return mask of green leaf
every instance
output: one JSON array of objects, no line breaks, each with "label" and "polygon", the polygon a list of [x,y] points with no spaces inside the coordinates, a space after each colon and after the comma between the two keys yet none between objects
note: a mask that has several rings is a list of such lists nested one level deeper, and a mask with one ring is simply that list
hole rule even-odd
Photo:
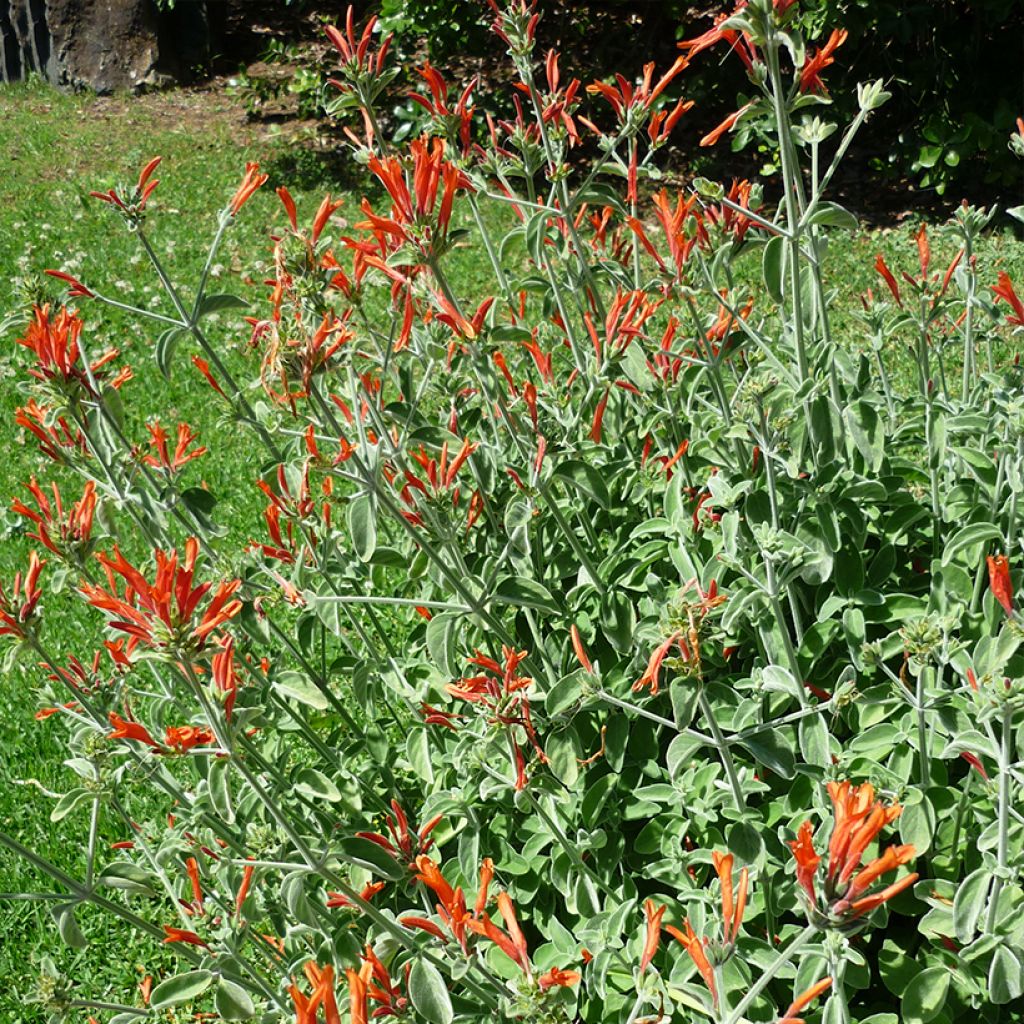
[{"label": "green leaf", "polygon": [[755,736],[744,739],[741,743],[759,762],[785,779],[793,778],[795,770],[795,756],[788,739],[782,733],[766,731]]},{"label": "green leaf", "polygon": [[493,595],[493,600],[517,607],[526,607],[556,615],[559,611],[559,605],[548,589],[538,582],[527,577],[518,577],[506,576],[496,586]]},{"label": "green leaf", "polygon": [[626,651],[631,647],[636,626],[636,615],[633,603],[626,592],[620,589],[614,589],[605,593],[601,600],[599,621],[603,633],[617,651]]},{"label": "green leaf", "polygon": [[297,672],[288,670],[280,672],[271,681],[271,686],[284,697],[294,700],[318,710],[326,710],[329,706],[329,702],[326,696],[306,677]]},{"label": "green leaf", "polygon": [[231,762],[225,758],[212,759],[209,769],[207,782],[209,790],[210,798],[217,816],[229,824],[233,824],[235,820],[235,815],[230,793],[230,774]]},{"label": "green leaf", "polygon": [[831,752],[829,732],[821,716],[817,715],[800,720],[798,730],[799,746],[805,761],[809,764],[825,767],[831,764]]},{"label": "green leaf", "polygon": [[995,950],[988,976],[989,997],[996,1005],[1004,1005],[1020,998],[1024,991],[1024,970],[1019,959],[1007,945],[1001,945]]},{"label": "green leaf", "polygon": [[252,1000],[247,991],[234,982],[221,977],[215,995],[215,1003],[217,1011],[221,1018],[226,1021],[240,1021],[250,1019],[255,1013],[255,1008]]},{"label": "green leaf", "polygon": [[384,849],[372,841],[359,836],[350,836],[341,839],[338,845],[342,856],[351,863],[365,868],[378,876],[394,881],[404,880],[406,872],[402,865],[398,864]]},{"label": "green leaf", "polygon": [[956,938],[960,943],[967,944],[974,938],[978,923],[986,907],[991,883],[991,871],[986,867],[981,867],[970,874],[960,883],[954,900],[953,911],[953,920]]},{"label": "green leaf", "polygon": [[852,441],[870,469],[877,471],[881,465],[884,455],[885,438],[881,420],[875,408],[865,401],[859,401],[847,406],[844,415]]},{"label": "green leaf", "polygon": [[200,304],[195,317],[196,321],[204,316],[220,311],[232,309],[244,309],[249,307],[250,303],[246,300],[231,294],[224,293],[206,295]]},{"label": "green leaf", "polygon": [[847,1009],[845,1000],[833,994],[828,997],[823,1010],[822,1024],[846,1024],[848,1017]]},{"label": "green leaf", "polygon": [[418,1014],[431,1024],[451,1024],[454,1014],[450,996],[443,978],[438,970],[426,961],[419,959],[413,963],[408,982],[409,997]]},{"label": "green leaf", "polygon": [[363,493],[354,497],[348,506],[347,519],[354,548],[359,559],[364,563],[370,561],[375,551],[377,538],[376,509],[371,495]]},{"label": "green leaf", "polygon": [[182,337],[187,333],[185,328],[177,327],[170,327],[159,335],[155,344],[154,354],[157,367],[164,378],[170,380],[171,376],[171,366],[177,346]]},{"label": "green leaf", "polygon": [[942,555],[942,566],[948,565],[957,553],[1002,537],[1002,530],[993,524],[981,522],[968,524],[956,532],[945,544]]},{"label": "green leaf", "polygon": [[432,660],[444,676],[453,677],[459,674],[457,661],[456,642],[459,619],[455,614],[446,612],[434,616],[427,624],[425,632],[426,646]]},{"label": "green leaf", "polygon": [[540,211],[531,217],[525,226],[525,237],[527,250],[531,258],[538,267],[543,267],[546,263],[544,250],[549,214],[545,211]]},{"label": "green leaf", "polygon": [[904,842],[913,845],[918,856],[923,855],[931,847],[936,827],[936,814],[930,801],[925,795],[916,802],[906,802],[899,820],[900,835]]},{"label": "green leaf", "polygon": [[308,798],[324,800],[330,802],[338,802],[342,800],[341,790],[324,774],[314,768],[306,768],[299,772],[295,781],[295,791]]},{"label": "green leaf", "polygon": [[430,754],[429,738],[426,728],[414,728],[409,732],[406,742],[406,755],[412,768],[420,778],[429,784],[433,784],[434,778],[433,763]]},{"label": "green leaf", "polygon": [[214,980],[214,975],[208,970],[196,970],[167,979],[155,987],[151,993],[150,1004],[153,1009],[158,1010],[182,1004],[191,1000],[202,994]]},{"label": "green leaf", "polygon": [[771,298],[777,303],[781,304],[784,299],[783,283],[785,250],[783,236],[773,236],[765,246],[762,258],[762,272],[766,289]]},{"label": "green leaf", "polygon": [[96,881],[100,884],[134,894],[151,896],[157,894],[156,881],[150,873],[137,865],[124,861],[119,861],[108,865],[99,875]]},{"label": "green leaf", "polygon": [[723,185],[704,177],[695,177],[691,184],[695,191],[701,196],[716,201],[724,197],[725,191]]},{"label": "green leaf", "polygon": [[197,512],[205,516],[210,516],[219,501],[214,494],[205,487],[193,487],[186,489],[180,493],[180,498],[190,511]]},{"label": "green leaf", "polygon": [[858,222],[856,217],[842,206],[833,202],[821,202],[810,218],[808,223],[816,225],[839,228],[856,231],[858,227]]},{"label": "green leaf", "polygon": [[83,788],[76,788],[63,795],[51,811],[50,822],[58,822],[73,812],[77,806],[92,799],[92,792]]},{"label": "green leaf", "polygon": [[74,913],[76,904],[60,904],[51,907],[51,913],[57,925],[59,933],[63,941],[70,947],[76,949],[85,948],[88,944],[87,940],[79,928]]},{"label": "green leaf", "polygon": [[886,988],[896,996],[902,996],[910,982],[922,969],[913,956],[893,939],[887,937],[878,953],[876,959],[880,976]]},{"label": "green leaf", "polygon": [[608,509],[612,503],[607,485],[600,471],[593,465],[576,460],[569,460],[558,465],[552,475],[569,483],[585,496],[595,500],[603,509]]},{"label": "green leaf", "polygon": [[904,992],[901,1002],[901,1024],[926,1024],[937,1016],[944,1007],[952,973],[945,967],[929,967],[912,979]]},{"label": "green leaf", "polygon": [[555,715],[567,709],[576,703],[581,697],[583,690],[582,686],[584,673],[582,669],[573,672],[557,681],[545,695],[545,709],[548,715]]}]

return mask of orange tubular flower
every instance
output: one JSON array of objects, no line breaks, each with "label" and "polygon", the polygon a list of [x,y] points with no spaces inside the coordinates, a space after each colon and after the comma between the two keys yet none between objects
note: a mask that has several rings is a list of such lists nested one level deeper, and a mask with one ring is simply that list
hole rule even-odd
[{"label": "orange tubular flower", "polygon": [[143,210],[149,197],[160,182],[157,180],[149,181],[151,176],[163,158],[159,156],[152,159],[143,167],[134,190],[132,194],[119,194],[115,189],[111,189],[106,192],[92,191],[90,196],[117,207],[128,215],[133,215]]},{"label": "orange tubular flower", "polygon": [[1008,558],[1002,554],[994,556],[987,556],[987,563],[990,585],[994,597],[1003,608],[1008,616],[1012,615],[1014,610],[1013,589]]},{"label": "orange tubular flower", "polygon": [[515,789],[522,790],[527,786],[526,760],[516,734],[516,727],[521,728],[541,763],[547,764],[547,760],[532,722],[529,700],[524,691],[533,684],[533,678],[518,675],[518,666],[528,656],[526,651],[518,651],[502,646],[502,664],[478,652],[469,662],[484,669],[482,674],[463,678],[444,687],[452,696],[481,707],[490,724],[500,725],[506,728],[516,773]]},{"label": "orange tubular flower", "polygon": [[372,1012],[372,1018],[391,1016],[400,1017],[404,1015],[408,1004],[408,999],[402,992],[399,986],[393,982],[387,969],[376,955],[371,946],[367,945],[362,957],[364,971],[369,967],[369,974],[367,978],[367,990],[369,999],[380,1005]]},{"label": "orange tubular flower", "polygon": [[[329,891],[325,906],[331,909],[342,908],[352,908],[359,905],[340,892]],[[359,895],[363,901],[369,901],[386,887],[387,882],[370,882],[364,886]]]},{"label": "orange tubular flower", "polygon": [[396,800],[392,799],[391,804],[394,816],[385,813],[385,821],[391,840],[379,833],[371,832],[358,832],[357,836],[369,840],[382,848],[397,860],[401,860],[412,869],[416,869],[418,857],[428,853],[434,844],[433,840],[429,838],[430,834],[442,821],[442,815],[437,815],[428,821],[415,834],[410,830],[407,816]]},{"label": "orange tubular flower", "polygon": [[687,56],[691,58],[698,53],[715,46],[720,42],[725,41],[731,46],[735,46],[739,37],[739,33],[731,29],[724,28],[723,24],[730,18],[739,13],[747,6],[747,0],[741,0],[732,12],[722,12],[715,17],[713,27],[695,38],[678,43],[678,47],[686,52]]},{"label": "orange tubular flower", "polygon": [[[384,61],[394,34],[387,35],[376,53],[369,50],[377,20],[376,16],[372,16],[367,22],[360,37],[357,39],[354,24],[354,9],[351,4],[346,10],[345,33],[333,26],[327,26],[326,33],[344,61],[349,74],[364,73],[374,75],[380,75],[383,69]],[[341,83],[331,82],[335,85],[341,87]]]},{"label": "orange tubular flower", "polygon": [[684,919],[684,932],[672,926],[666,926],[665,929],[683,946],[693,962],[712,996],[713,1005],[717,1008],[718,998],[713,968],[709,959],[705,948],[707,940],[696,935],[688,919]]},{"label": "orange tubular flower", "polygon": [[87,459],[90,454],[85,434],[78,427],[73,428],[64,416],[52,416],[50,407],[42,406],[32,399],[26,405],[15,410],[15,424],[33,435],[38,443],[39,451],[52,461],[63,464],[70,464],[72,453]]},{"label": "orange tubular flower", "polygon": [[581,982],[581,975],[578,971],[559,968],[553,968],[538,978],[538,987],[543,991],[553,987],[571,987]]},{"label": "orange tubular flower", "polygon": [[740,873],[738,893],[734,894],[732,875],[733,867],[733,854],[722,855],[716,851],[712,853],[713,864],[720,880],[723,930],[722,937],[723,946],[730,947],[735,944],[743,918],[747,899],[748,877],[748,870],[745,866]]},{"label": "orange tubular flower", "polygon": [[715,128],[700,139],[699,144],[700,147],[709,147],[715,145],[720,139],[725,134],[732,129],[742,116],[752,105],[752,103],[748,103],[727,117]]},{"label": "orange tubular flower", "polygon": [[413,141],[409,146],[412,159],[412,189],[408,182],[402,161],[396,157],[372,157],[367,165],[387,191],[392,201],[390,217],[384,218],[375,214],[367,199],[362,200],[361,209],[368,219],[356,225],[359,230],[368,230],[388,239],[391,250],[406,242],[416,244],[425,256],[431,257],[437,253],[437,243],[446,238],[451,217],[455,192],[472,188],[468,176],[444,158],[445,145],[443,140],[422,138]]},{"label": "orange tubular flower", "polygon": [[[473,919],[467,922],[469,929],[475,933],[488,939],[496,945],[512,960],[518,965],[528,978],[531,973],[530,963],[525,944],[521,932],[518,932],[518,939],[508,934],[495,925],[487,913],[483,913],[479,920]],[[507,901],[507,894],[502,894]],[[512,920],[515,920],[513,909]],[[508,906],[512,906],[509,900]]]},{"label": "orange tubular flower", "polygon": [[1006,302],[1012,308],[1012,313],[1007,315],[1007,323],[1016,326],[1024,326],[1024,304],[1016,293],[1011,279],[1005,271],[1000,271],[998,277],[998,284],[991,289],[996,299]]},{"label": "orange tubular flower", "polygon": [[570,628],[570,633],[571,641],[575,655],[582,668],[588,673],[593,674],[593,665],[583,643],[577,626],[574,623]]},{"label": "orange tubular flower", "polygon": [[156,741],[145,727],[137,722],[125,720],[115,712],[111,711],[108,717],[115,730],[107,735],[107,739],[127,739],[143,743],[159,750],[162,749],[161,745]]},{"label": "orange tubular flower", "polygon": [[[325,1024],[341,1024],[341,1017],[337,1004],[334,989],[334,968],[329,965],[322,968],[311,960],[303,967],[307,978],[314,988],[309,1005],[309,1009],[315,1021],[318,1007],[323,1006]],[[353,1015],[352,1022],[357,1019]],[[359,977],[363,977],[363,970]]]},{"label": "orange tubular flower", "polygon": [[255,865],[247,865],[243,870],[242,880],[235,898],[235,912],[236,916],[240,917],[246,899],[250,890],[255,869]]},{"label": "orange tubular flower", "polygon": [[421,106],[445,127],[445,133],[452,142],[457,138],[465,154],[471,149],[471,131],[473,107],[469,105],[469,100],[479,80],[479,76],[474,76],[465,87],[453,110],[448,104],[448,87],[440,73],[428,61],[417,71],[426,82],[431,95],[430,99],[416,92],[409,93],[409,98]]},{"label": "orange tubular flower", "polygon": [[898,306],[902,308],[902,303],[898,284],[894,276],[888,267],[882,255],[877,254],[875,264],[875,269],[882,277],[885,282]]},{"label": "orange tubular flower", "polygon": [[186,870],[189,878],[193,896],[193,910],[200,913],[202,912],[203,902],[203,896],[200,877],[198,862],[195,857],[189,857],[186,861]]},{"label": "orange tubular flower", "polygon": [[[467,924],[472,920],[461,888],[453,889],[444,877],[438,865],[429,856],[421,855],[416,858],[415,865],[417,872],[414,878],[432,890],[439,901],[436,907],[439,916],[463,950],[467,952],[466,935]],[[418,927],[442,937],[441,930],[425,919],[414,917],[405,917],[402,922],[410,927]]]},{"label": "orange tubular flower", "polygon": [[[661,667],[673,645],[678,646],[679,656],[690,672],[699,676],[701,668],[700,644],[700,624],[712,610],[726,601],[726,595],[718,593],[717,581],[712,581],[705,593],[698,579],[693,578],[684,585],[681,594],[696,590],[698,600],[687,603],[687,612],[690,623],[688,630],[675,629],[652,653],[644,673],[633,685],[632,690],[637,691],[648,685],[653,696],[659,692]],[[673,459],[668,461],[670,466],[686,449],[688,443],[684,441]],[[696,524],[701,501],[693,515]]]},{"label": "orange tubular flower", "polygon": [[210,370],[208,362],[197,355],[192,355],[192,362],[203,376],[211,387],[222,397],[227,398],[226,394],[213,376]]},{"label": "orange tubular flower", "polygon": [[799,87],[801,92],[813,92],[828,95],[828,90],[819,76],[823,71],[834,63],[834,53],[847,40],[848,32],[844,29],[833,30],[824,47],[818,48],[813,56],[808,55],[800,72]]},{"label": "orange tubular flower", "polygon": [[651,963],[659,947],[660,942],[661,922],[666,910],[665,906],[657,907],[652,900],[647,899],[643,907],[646,922],[645,941],[639,969],[642,974]]},{"label": "orange tubular flower", "polygon": [[812,904],[816,902],[815,879],[817,871],[821,858],[817,853],[813,845],[813,828],[810,821],[804,821],[799,829],[796,840],[789,844],[793,852],[797,865],[796,871],[798,884],[802,887]]},{"label": "orange tubular flower", "polygon": [[237,697],[238,677],[234,661],[234,641],[232,637],[226,636],[219,641],[219,650],[213,655],[211,668],[214,685],[217,692],[222,695],[226,719],[230,722],[235,702]]},{"label": "orange tubular flower", "polygon": [[[84,325],[77,313],[62,306],[53,316],[48,305],[34,307],[33,314],[23,337],[16,339],[16,343],[31,351],[36,358],[36,364],[27,371],[37,379],[55,386],[62,392],[80,390],[94,397],[95,391],[89,375],[106,379],[102,369],[119,356],[118,349],[109,349],[86,367],[82,361],[79,340]],[[119,377],[110,380],[115,387],[119,386]]]},{"label": "orange tubular flower", "polygon": [[69,287],[68,298],[75,298],[80,297],[89,298],[94,298],[95,294],[77,279],[66,272],[48,269],[43,272],[49,276],[65,282]]},{"label": "orange tubular flower", "polygon": [[46,562],[40,560],[38,554],[34,551],[30,553],[28,569],[23,578],[20,569],[15,575],[10,599],[0,583],[0,636],[10,635],[23,640],[26,635],[25,626],[33,615],[42,595],[42,589],[38,584],[39,575]]},{"label": "orange tubular flower", "polygon": [[246,165],[245,175],[230,202],[228,208],[232,217],[236,216],[246,202],[268,179],[268,174],[259,174],[259,162],[251,162]]},{"label": "orange tubular flower", "polygon": [[831,987],[833,981],[832,977],[826,977],[810,987],[794,1000],[783,1016],[778,1019],[777,1024],[804,1024],[804,1020],[797,1015],[811,1003]]},{"label": "orange tubular flower", "polygon": [[845,781],[828,783],[828,792],[834,808],[834,821],[829,846],[829,858],[823,890],[820,895],[815,886],[817,869],[821,859],[813,848],[811,822],[803,822],[795,841],[790,843],[797,865],[797,880],[805,894],[810,919],[824,926],[847,930],[859,928],[861,918],[912,884],[918,877],[916,873],[909,874],[882,890],[869,895],[867,891],[877,879],[910,861],[916,855],[913,845],[890,846],[866,865],[862,865],[862,856],[883,828],[898,817],[902,809],[899,804],[887,805],[876,799],[873,787],[868,782],[856,787]]},{"label": "orange tubular flower", "polygon": [[204,455],[207,451],[205,445],[188,450],[198,436],[187,423],[179,423],[177,427],[177,438],[174,456],[170,455],[168,448],[168,434],[158,420],[151,424],[147,424],[147,430],[150,435],[150,445],[157,453],[142,455],[142,461],[148,466],[162,470],[169,474],[175,473],[189,462]]},{"label": "orange tubular flower", "polygon": [[[233,597],[241,584],[241,580],[223,581],[213,590],[213,584],[208,582],[193,587],[195,567],[199,551],[198,540],[191,538],[186,542],[184,559],[179,562],[178,552],[155,551],[156,571],[154,583],[150,584],[135,567],[128,563],[115,545],[113,557],[106,555],[98,556],[107,576],[107,588],[87,583],[82,584],[81,592],[92,605],[115,616],[109,626],[128,634],[135,643],[141,642],[155,649],[188,646],[201,649],[211,633],[221,627],[240,611],[242,602]],[[124,595],[119,594],[118,576],[125,582]],[[200,609],[211,590],[214,594],[200,614]]]},{"label": "orange tubular flower", "polygon": [[165,730],[165,745],[173,752],[181,754],[186,753],[196,747],[204,747],[216,745],[216,739],[214,733],[208,729],[192,726],[168,726]]},{"label": "orange tubular flower", "polygon": [[51,484],[52,503],[34,478],[25,486],[35,500],[36,508],[31,508],[17,498],[12,504],[12,511],[36,523],[36,533],[28,533],[29,537],[38,541],[60,558],[66,558],[70,552],[88,547],[90,539],[97,502],[95,483],[91,480],[87,481],[82,496],[65,516],[61,495],[56,483]]},{"label": "orange tubular flower", "polygon": [[349,987],[349,1008],[351,1024],[368,1024],[369,1015],[368,1000],[368,984],[372,971],[372,964],[365,962],[358,973],[348,967],[345,972]]},{"label": "orange tubular flower", "polygon": [[166,936],[164,940],[164,944],[183,943],[208,948],[209,944],[193,931],[165,925],[162,926]]}]

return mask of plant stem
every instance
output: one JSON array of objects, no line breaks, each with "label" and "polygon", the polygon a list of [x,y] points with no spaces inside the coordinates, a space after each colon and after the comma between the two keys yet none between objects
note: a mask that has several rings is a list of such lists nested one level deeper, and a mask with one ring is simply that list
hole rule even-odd
[{"label": "plant stem", "polygon": [[792,962],[794,955],[819,932],[815,925],[807,925],[790,943],[752,984],[749,990],[732,1011],[722,1020],[721,1024],[737,1024],[743,1014],[779,972]]},{"label": "plant stem", "polygon": [[706,694],[703,682],[698,684],[698,700],[703,715],[711,731],[713,739],[731,788],[737,809],[742,812],[746,807],[746,802],[742,787],[731,752],[730,746],[719,726],[710,702]]},{"label": "plant stem", "polygon": [[995,875],[986,923],[986,931],[991,934],[994,930],[997,921],[999,900],[1005,876],[1009,869],[1009,823],[1011,796],[1011,780],[1013,729],[1013,713],[1011,707],[1007,706],[1003,709],[1002,724],[1002,732],[999,763],[1000,772],[998,794],[998,826],[997,871]]}]

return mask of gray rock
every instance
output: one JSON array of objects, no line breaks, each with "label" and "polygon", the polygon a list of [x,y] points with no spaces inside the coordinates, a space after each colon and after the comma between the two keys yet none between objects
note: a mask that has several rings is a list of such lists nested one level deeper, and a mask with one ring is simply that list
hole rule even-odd
[{"label": "gray rock", "polygon": [[206,2],[180,2],[170,11],[158,9],[155,0],[0,0],[0,81],[15,81],[35,71],[57,86],[76,89],[86,88],[102,94],[123,90],[137,91],[183,81],[208,62],[211,48]]}]

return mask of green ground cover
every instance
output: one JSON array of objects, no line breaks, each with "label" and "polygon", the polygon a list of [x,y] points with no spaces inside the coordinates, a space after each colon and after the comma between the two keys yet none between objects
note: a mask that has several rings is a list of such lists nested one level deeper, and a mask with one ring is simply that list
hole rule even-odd
[{"label": "green ground cover", "polygon": [[[164,155],[149,230],[175,281],[187,287],[198,272],[219,209],[237,184],[246,160],[259,159],[273,178],[240,217],[214,268],[219,290],[261,300],[269,255],[267,231],[284,220],[271,188],[287,181],[307,219],[331,183],[315,184],[315,174],[302,173],[299,188],[287,171],[296,161],[285,143],[246,128],[238,105],[230,98],[174,93],[135,101],[66,96],[34,83],[0,91],[0,173],[6,202],[0,203],[0,494],[0,579],[9,580],[29,549],[15,517],[3,511],[32,474],[47,482],[54,474],[13,426],[14,409],[20,402],[16,315],[36,288],[43,267],[63,267],[104,292],[142,306],[164,302],[136,244],[104,206],[87,198],[88,192],[134,176],[149,156]],[[143,412],[159,413],[166,426],[183,419],[193,425],[212,453],[188,468],[192,481],[206,483],[221,501],[217,516],[239,544],[260,533],[263,501],[253,485],[260,459],[232,424],[223,422],[207,388],[179,351],[170,383],[158,373],[152,355],[155,334],[148,325],[86,305],[90,349],[95,352],[115,344],[132,367],[129,428],[141,443],[145,438]],[[86,951],[68,951],[58,942],[44,902],[0,903],[0,1019],[11,1024],[35,1024],[43,1016],[23,999],[32,989],[38,956],[49,950],[68,975],[90,978],[90,993],[120,998],[147,972],[157,972],[168,958],[159,946],[85,909],[80,922],[91,943]],[[0,825],[74,874],[85,857],[70,838],[86,830],[74,817],[56,826],[48,819],[53,800],[40,791],[60,792],[67,786],[61,746],[51,741],[46,724],[33,721],[38,671],[22,663],[0,681]],[[857,348],[864,343],[854,314],[861,290],[880,287],[871,265],[880,251],[893,267],[916,268],[911,224],[857,235],[831,252],[831,279],[842,282],[837,321],[841,344]],[[67,597],[50,603],[50,632],[56,651],[87,656],[95,646],[94,618]],[[215,333],[229,361],[246,380],[258,377],[258,357],[245,352],[246,326],[222,314]],[[1011,234],[996,231],[979,257],[983,266],[1024,275],[1024,253]],[[490,287],[483,266],[455,252],[450,275],[458,291],[476,296]],[[0,892],[42,890],[46,884],[22,865],[0,856]],[[935,262],[949,261],[953,243],[935,239]],[[747,261],[751,282],[760,278],[759,259]],[[892,363],[899,367],[898,343],[893,344]],[[354,211],[357,192],[343,210]],[[103,834],[106,844],[125,837]]]}]

